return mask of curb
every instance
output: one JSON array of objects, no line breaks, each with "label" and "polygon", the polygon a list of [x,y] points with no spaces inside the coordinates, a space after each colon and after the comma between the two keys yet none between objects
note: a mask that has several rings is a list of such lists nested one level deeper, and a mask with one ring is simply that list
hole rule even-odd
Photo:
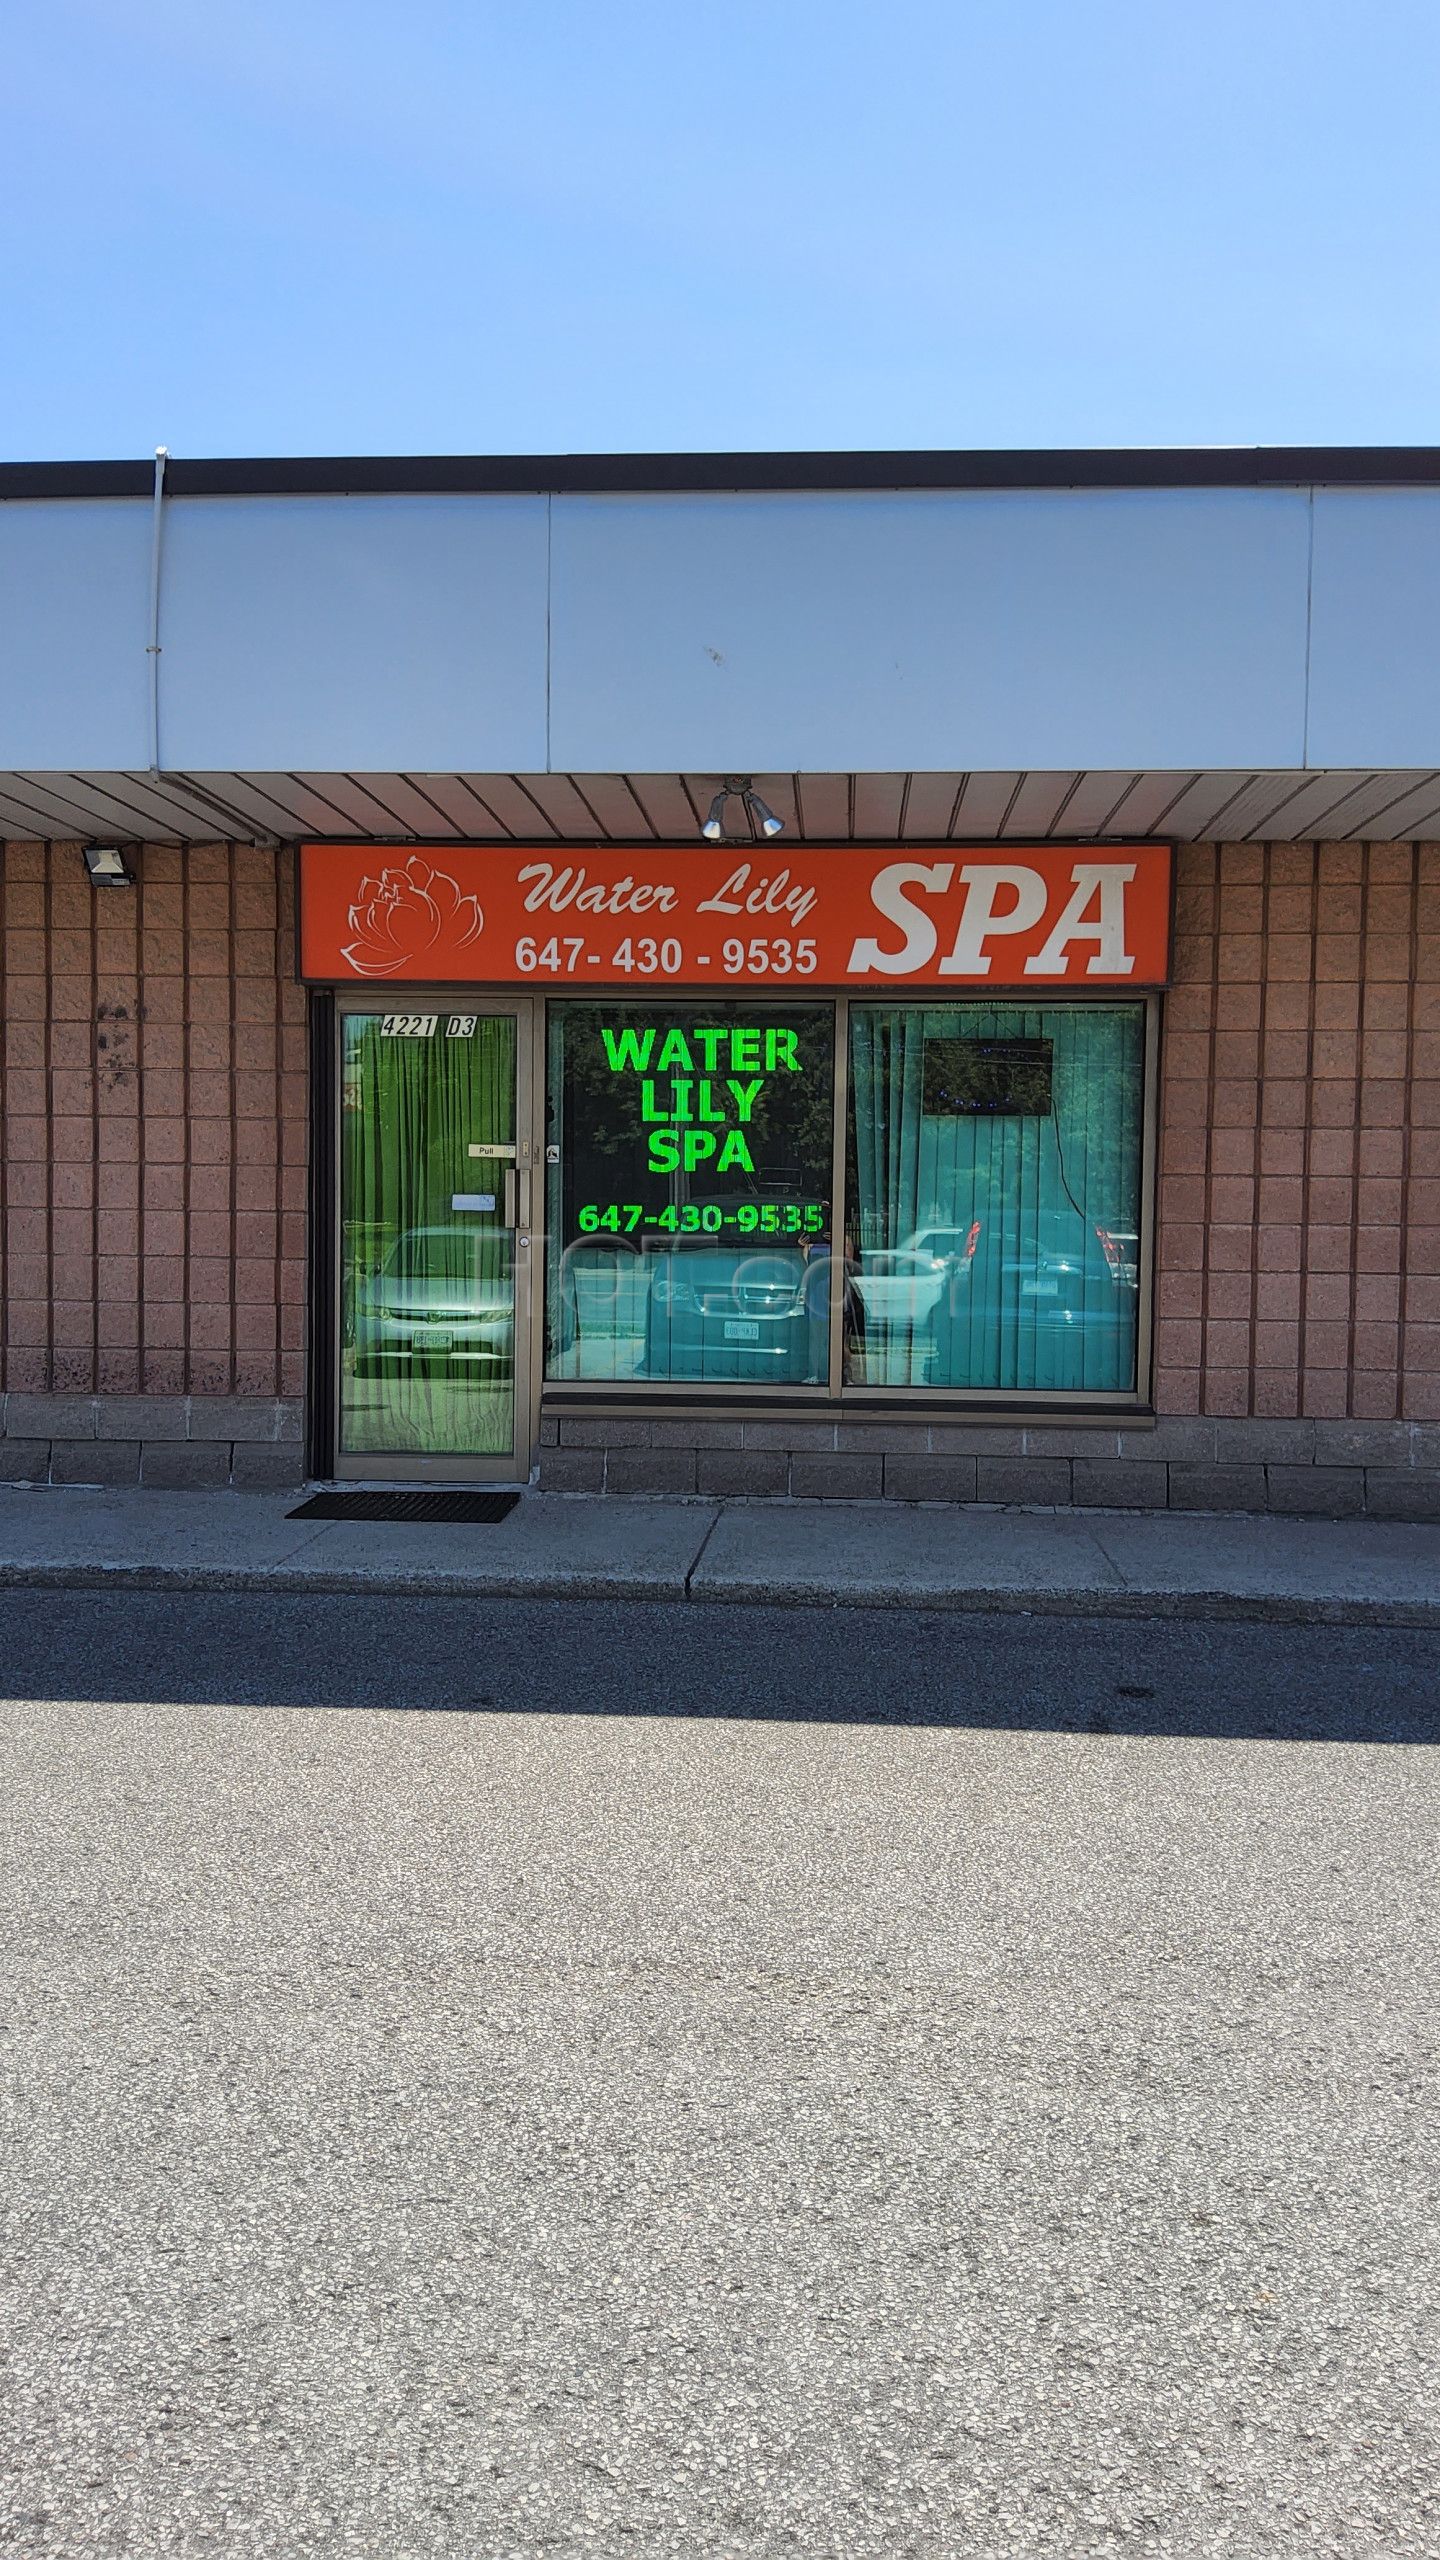
[{"label": "curb", "polygon": [[1180,1591],[1096,1586],[1040,1589],[966,1587],[905,1589],[895,1585],[829,1587],[793,1582],[640,1579],[619,1574],[489,1575],[306,1568],[130,1565],[118,1564],[0,1565],[0,1589],[136,1591],[183,1594],[613,1601],[833,1609],[910,1610],[952,1614],[1228,1621],[1237,1623],[1391,1627],[1440,1631],[1440,1601],[1203,1590]]}]

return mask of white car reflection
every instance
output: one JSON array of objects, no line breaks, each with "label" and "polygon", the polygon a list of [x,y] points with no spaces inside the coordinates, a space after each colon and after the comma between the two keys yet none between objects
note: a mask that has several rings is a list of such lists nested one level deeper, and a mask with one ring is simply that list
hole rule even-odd
[{"label": "white car reflection", "polygon": [[863,1251],[850,1274],[850,1286],[861,1307],[866,1331],[900,1334],[922,1333],[929,1328],[948,1285],[967,1282],[982,1232],[982,1222],[976,1218],[968,1227],[924,1226],[893,1251]]},{"label": "white car reflection", "polygon": [[362,1376],[409,1371],[417,1361],[440,1360],[481,1367],[507,1375],[514,1357],[514,1244],[509,1230],[445,1224],[408,1230],[392,1245],[376,1271],[357,1288],[354,1333],[356,1374]]}]

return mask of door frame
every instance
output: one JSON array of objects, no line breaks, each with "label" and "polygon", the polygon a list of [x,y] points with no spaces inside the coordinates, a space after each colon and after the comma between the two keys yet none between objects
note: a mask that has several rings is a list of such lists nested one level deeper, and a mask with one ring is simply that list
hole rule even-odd
[{"label": "door frame", "polygon": [[[316,1313],[328,1331],[316,1337],[317,1362],[328,1380],[329,1425],[322,1467],[332,1480],[411,1483],[525,1484],[533,1472],[538,1447],[540,1386],[543,1366],[544,1182],[543,1111],[543,999],[523,988],[407,985],[402,990],[346,985],[327,990],[332,1017],[327,1043],[332,1090],[322,1099],[328,1172],[328,1268]],[[399,1011],[513,1018],[516,1022],[515,1085],[516,1176],[520,1210],[515,1249],[514,1439],[511,1450],[494,1456],[371,1450],[346,1453],[341,1449],[343,1334],[342,1146],[344,1019],[356,1015],[380,1015]]]}]

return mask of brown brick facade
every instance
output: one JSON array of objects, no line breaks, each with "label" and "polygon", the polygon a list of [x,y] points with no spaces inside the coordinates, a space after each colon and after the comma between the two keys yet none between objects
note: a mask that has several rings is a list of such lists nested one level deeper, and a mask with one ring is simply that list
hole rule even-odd
[{"label": "brown brick facade", "polygon": [[[1179,852],[1174,982],[1165,1006],[1160,1109],[1154,1398],[1157,1426],[980,1424],[963,1416],[686,1422],[682,1416],[547,1416],[542,1425],[541,1480],[563,1490],[1108,1503],[1440,1516],[1440,846],[1185,847]],[[134,890],[93,890],[75,844],[0,847],[0,1477],[183,1484],[292,1482],[299,1474],[305,1366],[307,1074],[304,994],[294,980],[291,858],[248,846],[143,847]]]},{"label": "brown brick facade", "polygon": [[92,889],[76,845],[7,844],[0,853],[0,1018],[3,1022],[3,1087],[0,1091],[0,1300],[5,1316],[0,1387],[17,1396],[297,1399],[304,1391],[307,1115],[305,997],[293,978],[293,869],[288,857],[246,846],[144,847],[134,889]]},{"label": "brown brick facade", "polygon": [[1173,981],[1164,1012],[1154,1402],[1159,1414],[1353,1421],[1440,1421],[1440,846],[1322,844],[1183,848],[1179,854]]}]

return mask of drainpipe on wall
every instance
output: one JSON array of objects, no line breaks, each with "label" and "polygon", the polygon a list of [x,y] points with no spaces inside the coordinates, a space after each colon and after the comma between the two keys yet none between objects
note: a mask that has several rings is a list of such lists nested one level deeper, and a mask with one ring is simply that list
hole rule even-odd
[{"label": "drainpipe on wall", "polygon": [[159,637],[161,556],[164,488],[168,449],[162,445],[155,448],[150,576],[148,657],[149,667],[150,770],[158,779],[160,772],[159,707],[160,699],[159,672],[160,641]]},{"label": "drainpipe on wall", "polygon": [[278,851],[282,840],[271,832],[263,831],[193,781],[166,776],[160,760],[160,630],[162,542],[166,469],[170,456],[164,445],[155,447],[147,654],[149,667],[149,771],[156,782],[164,780],[169,793],[220,825],[225,836],[263,843]]}]

